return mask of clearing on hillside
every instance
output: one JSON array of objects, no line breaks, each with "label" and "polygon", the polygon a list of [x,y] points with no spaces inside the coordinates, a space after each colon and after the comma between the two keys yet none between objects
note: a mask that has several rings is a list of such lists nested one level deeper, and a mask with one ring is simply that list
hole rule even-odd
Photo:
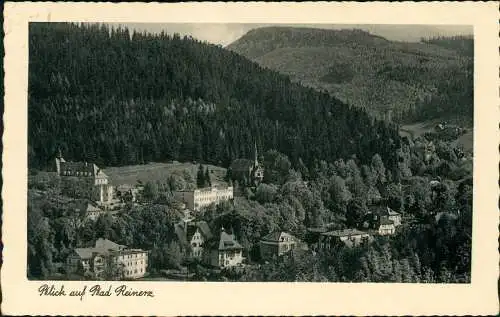
[{"label": "clearing on hillside", "polygon": [[[136,165],[104,168],[104,172],[109,176],[110,180],[113,185],[130,184],[135,184],[139,181],[145,183],[148,181],[155,181],[166,182],[167,178],[173,173],[182,173],[187,170],[190,174],[195,182],[199,164],[174,162],[172,163],[150,163],[142,165]],[[223,180],[226,174],[226,169],[218,166],[202,164],[204,169],[208,167],[211,179],[213,185],[227,185]]]}]

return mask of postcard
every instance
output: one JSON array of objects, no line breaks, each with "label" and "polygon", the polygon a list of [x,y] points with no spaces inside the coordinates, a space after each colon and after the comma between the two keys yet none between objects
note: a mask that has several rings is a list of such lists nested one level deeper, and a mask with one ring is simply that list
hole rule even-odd
[{"label": "postcard", "polygon": [[5,101],[3,146],[3,265],[1,269],[2,312],[9,315],[473,315],[498,314],[498,175],[499,66],[498,11],[496,3],[452,2],[356,3],[352,2],[260,3],[120,3],[6,2],[5,7],[4,39]]}]

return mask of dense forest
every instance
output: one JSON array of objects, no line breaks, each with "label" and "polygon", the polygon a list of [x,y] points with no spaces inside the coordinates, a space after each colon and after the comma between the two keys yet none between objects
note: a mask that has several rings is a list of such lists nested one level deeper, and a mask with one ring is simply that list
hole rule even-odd
[{"label": "dense forest", "polygon": [[294,165],[301,159],[310,167],[315,159],[334,159],[355,156],[363,162],[368,162],[375,153],[379,153],[390,170],[396,167],[394,152],[400,146],[396,126],[373,120],[362,110],[350,107],[327,94],[292,83],[289,78],[270,70],[265,70],[241,56],[220,47],[177,35],[136,33],[124,28],[113,29],[105,25],[84,25],[61,23],[31,23],[30,28],[29,88],[29,163],[31,167],[44,167],[60,148],[67,159],[92,161],[105,166],[110,166],[168,160],[195,160],[227,166],[232,159],[251,156],[254,140],[261,149],[274,148],[288,155]]},{"label": "dense forest", "polygon": [[331,30],[308,28],[278,27],[264,27],[252,30],[228,46],[228,48],[257,62],[262,66],[289,75],[292,80],[321,91],[327,91],[333,96],[348,104],[362,108],[375,116],[401,123],[409,123],[432,119],[455,120],[462,121],[469,126],[472,124],[471,116],[473,111],[473,38],[464,36],[423,39],[419,42],[403,42],[391,41],[365,31],[356,29]]}]

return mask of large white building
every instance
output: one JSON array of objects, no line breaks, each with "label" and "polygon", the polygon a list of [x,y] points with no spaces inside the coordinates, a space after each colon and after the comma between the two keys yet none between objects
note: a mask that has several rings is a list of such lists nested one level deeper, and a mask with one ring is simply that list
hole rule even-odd
[{"label": "large white building", "polygon": [[95,244],[95,247],[87,248],[75,248],[68,257],[66,262],[66,266],[68,273],[74,273],[84,275],[89,274],[94,278],[123,279],[134,279],[142,277],[145,275],[148,263],[148,252],[140,249],[130,249],[125,246],[117,244],[109,240],[103,239],[98,239]]},{"label": "large white building", "polygon": [[98,203],[99,205],[106,206],[112,202],[114,194],[114,190],[113,186],[109,184],[108,177],[103,170],[93,163],[83,162],[70,162],[65,160],[59,151],[59,153],[55,160],[55,168],[58,175],[62,177],[75,177],[77,178],[90,187],[91,197],[86,197]]},{"label": "large white building", "polygon": [[193,210],[197,211],[203,208],[212,204],[218,204],[224,201],[228,201],[233,199],[233,188],[234,187],[230,186],[225,188],[211,187],[199,189],[192,190],[178,191],[174,192],[174,196],[176,199],[185,203],[187,208]]}]

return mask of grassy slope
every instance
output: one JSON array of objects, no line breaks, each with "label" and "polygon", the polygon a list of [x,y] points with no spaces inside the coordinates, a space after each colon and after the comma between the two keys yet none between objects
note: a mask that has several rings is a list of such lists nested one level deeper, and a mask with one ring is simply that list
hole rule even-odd
[{"label": "grassy slope", "polygon": [[[427,132],[433,132],[435,127],[439,122],[439,120],[429,120],[431,121],[420,122],[412,124],[402,125],[400,128],[400,136],[407,136],[411,138],[415,138],[420,136]],[[468,131],[453,142],[453,146],[458,144],[463,147],[465,151],[469,152],[473,152],[473,129],[469,128]]]},{"label": "grassy slope", "polygon": [[[104,171],[110,178],[112,185],[129,184],[136,184],[139,180],[145,183],[148,181],[155,181],[166,182],[169,175],[176,172],[181,173],[185,170],[189,171],[189,172],[195,181],[199,164],[187,163],[177,163],[151,163],[143,165],[137,165],[118,167],[113,167],[105,168]],[[211,165],[203,165],[204,168],[208,167],[210,171],[211,180],[214,185],[221,184],[226,184],[223,180],[227,170],[224,168]]]}]

